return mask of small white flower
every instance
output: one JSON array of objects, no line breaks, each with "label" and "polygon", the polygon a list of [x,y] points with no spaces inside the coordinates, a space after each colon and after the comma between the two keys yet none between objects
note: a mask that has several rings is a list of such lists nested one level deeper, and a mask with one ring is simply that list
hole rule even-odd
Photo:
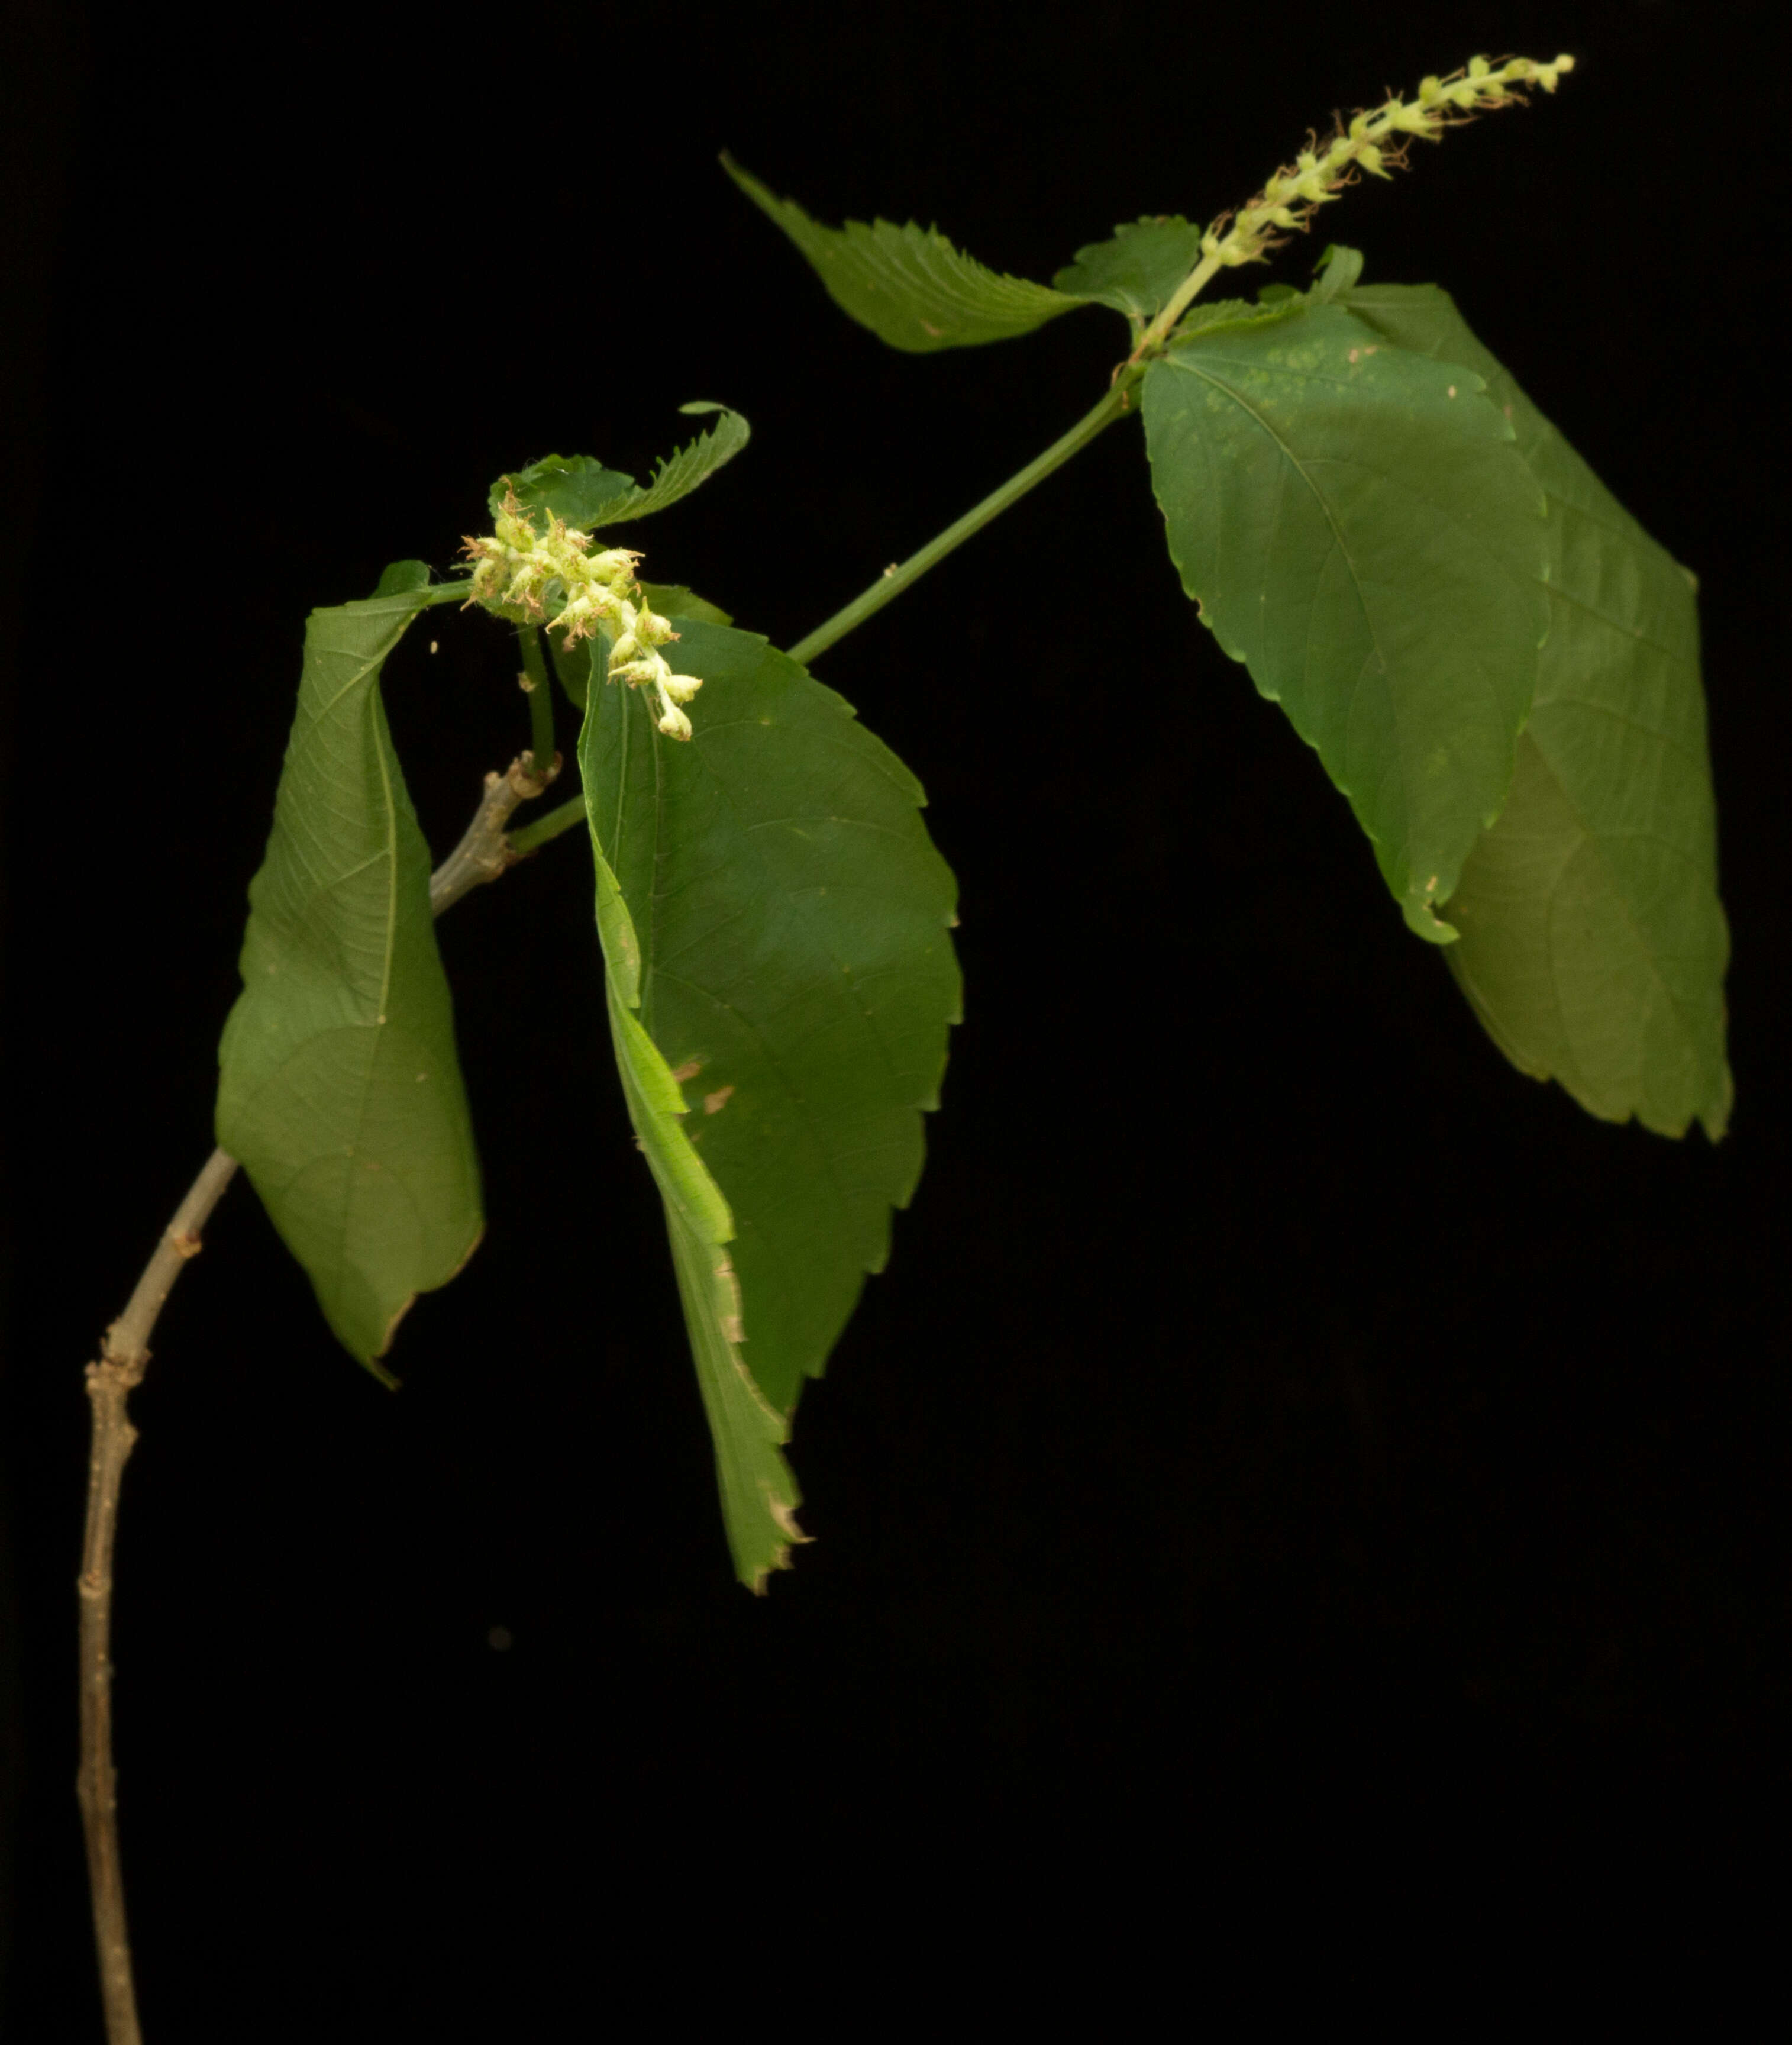
[{"label": "small white flower", "polygon": [[606,667],[607,680],[656,689],[662,707],[657,726],[667,736],[686,741],[692,737],[691,722],[679,707],[702,687],[701,678],[675,675],[657,648],[680,637],[669,621],[646,606],[635,576],[640,553],[621,548],[590,553],[593,537],[548,513],[545,534],[538,533],[508,487],[491,537],[468,537],[464,550],[475,559],[468,599],[519,623],[546,622],[563,631],[568,646],[603,629],[615,634]]}]

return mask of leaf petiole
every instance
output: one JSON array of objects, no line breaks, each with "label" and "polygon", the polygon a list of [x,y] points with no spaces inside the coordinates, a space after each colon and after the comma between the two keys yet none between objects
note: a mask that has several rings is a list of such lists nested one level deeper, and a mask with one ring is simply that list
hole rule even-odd
[{"label": "leaf petiole", "polygon": [[567,831],[584,825],[586,820],[584,798],[582,794],[545,813],[523,828],[507,834],[507,841],[512,852],[519,855],[529,853]]},{"label": "leaf petiole", "polygon": [[433,607],[452,603],[465,605],[470,599],[471,577],[463,576],[429,588],[410,593],[410,600],[417,609]]}]

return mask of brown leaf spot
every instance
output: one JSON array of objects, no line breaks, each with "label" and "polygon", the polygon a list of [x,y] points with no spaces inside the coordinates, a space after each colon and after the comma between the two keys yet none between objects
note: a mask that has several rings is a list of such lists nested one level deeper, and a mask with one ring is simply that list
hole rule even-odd
[{"label": "brown leaf spot", "polygon": [[731,1083],[706,1096],[704,1099],[704,1110],[706,1115],[713,1115],[720,1111],[734,1092],[734,1087]]},{"label": "brown leaf spot", "polygon": [[671,1076],[674,1080],[681,1084],[696,1076],[703,1068],[703,1060],[694,1058],[686,1061],[672,1072]]}]

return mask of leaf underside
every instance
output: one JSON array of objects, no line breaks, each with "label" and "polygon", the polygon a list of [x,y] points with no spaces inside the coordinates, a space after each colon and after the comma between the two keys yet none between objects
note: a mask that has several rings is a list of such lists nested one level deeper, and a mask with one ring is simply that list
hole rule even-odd
[{"label": "leaf underside", "polygon": [[822,226],[792,201],[781,199],[725,156],[724,165],[737,185],[796,244],[840,308],[894,348],[916,353],[1014,338],[1086,302],[1037,283],[995,272],[959,250],[935,228],[850,221],[839,229]]},{"label": "leaf underside", "polygon": [[1351,803],[1410,928],[1436,942],[1455,934],[1434,911],[1455,893],[1464,861],[1506,798],[1547,624],[1543,501],[1503,416],[1473,373],[1402,350],[1341,306],[1313,302],[1204,329],[1180,340],[1147,371],[1143,406],[1155,489],[1185,587],[1228,655],[1245,663],[1260,693],[1280,704]]},{"label": "leaf underside", "polygon": [[1734,1091],[1725,1057],[1723,986],[1729,936],[1717,892],[1715,811],[1709,773],[1694,595],[1689,577],[1621,506],[1471,331],[1447,294],[1434,287],[1386,287],[1352,291],[1351,310],[1399,348],[1466,368],[1482,378],[1548,500],[1547,585],[1552,621],[1507,804],[1467,859],[1450,911],[1462,934],[1448,959],[1467,997],[1498,1045],[1522,1071],[1557,1080],[1592,1114],[1679,1136],[1696,1117],[1715,1140],[1725,1127]]},{"label": "leaf underside", "polygon": [[251,912],[240,961],[244,985],[221,1042],[216,1139],[242,1163],[282,1237],[310,1276],[329,1326],[352,1354],[373,1368],[415,1294],[445,1284],[471,1255],[483,1228],[477,1161],[429,899],[431,862],[390,738],[378,686],[382,664],[419,608],[414,590],[313,613],[308,623],[299,698],[266,856],[249,888]]},{"label": "leaf underside", "polygon": [[[638,1068],[651,1053],[686,1112],[642,1128],[646,1095],[625,1070],[637,1129],[665,1195],[680,1288],[716,1443],[729,1538],[740,1578],[756,1588],[786,1559],[797,1491],[777,1450],[805,1377],[820,1373],[870,1273],[888,1256],[890,1209],[908,1203],[922,1165],[921,1113],[936,1105],[948,1026],[959,1015],[959,979],[950,940],[955,884],[920,822],[921,788],[840,698],[757,636],[680,616],[679,670],[703,677],[690,743],[663,739],[639,692],[603,684],[584,722],[580,760],[599,872],[598,917],[619,1047],[636,1024],[629,1058]],[[690,1188],[695,1165],[722,1204],[731,1233]]]}]

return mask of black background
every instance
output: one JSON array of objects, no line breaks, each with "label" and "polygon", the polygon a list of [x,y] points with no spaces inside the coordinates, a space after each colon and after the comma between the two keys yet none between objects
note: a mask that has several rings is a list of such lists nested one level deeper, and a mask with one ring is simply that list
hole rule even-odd
[{"label": "black background", "polygon": [[[1125,332],[1089,312],[1023,342],[905,357],[848,323],[714,165],[730,150],[823,217],[934,219],[984,260],[1047,278],[1079,245],[1145,210],[1196,214],[1243,197],[1334,106],[1370,102],[1471,52],[1573,49],[1582,66],[1553,98],[1419,150],[1411,174],[1332,208],[1271,275],[1297,282],[1333,234],[1364,248],[1372,280],[1435,280],[1702,587],[1725,888],[1735,934],[1733,1133],[1720,1148],[1586,1118],[1559,1091],[1520,1077],[1482,1038],[1441,964],[1406,934],[1343,802],[1181,597],[1150,498],[1139,433],[1126,424],[817,665],[926,784],[936,841],[960,875],[966,1018],[889,1269],[805,1398],[792,1449],[813,1540],[763,1602],[733,1582],[656,1201],[630,1142],[600,1020],[588,865],[575,838],[457,907],[440,929],[479,1134],[490,1223],[449,1291],[423,1299],[393,1357],[397,1396],[336,1352],[303,1281],[240,1186],[158,1330],[125,1485],[116,1650],[124,1829],[141,1993],[152,2039],[472,2035],[489,2013],[536,2034],[660,1943],[718,1927],[787,1952],[925,1847],[933,1870],[909,1901],[976,1848],[994,1879],[1061,1872],[1071,1894],[1167,1849],[1179,1881],[1211,1874],[1220,1839],[1286,1847],[1289,1866],[1377,1851],[1396,1831],[1441,1865],[1743,1856],[1782,1793],[1788,1608],[1782,531],[1765,477],[1784,380],[1769,356],[1763,280],[1781,269],[1763,55],[1767,9],[1743,5],[628,10],[545,4],[452,17],[437,9],[121,18],[52,8],[17,16],[8,171],[23,290],[12,330],[4,1706],[15,1850],[8,2037],[97,2038],[74,1770],[74,1588],[84,1479],[82,1367],[207,1148],[217,1034],[235,991],[244,888],[261,855],[310,607],[367,593],[388,558],[447,566],[498,472],[554,448],[641,473],[718,398],[754,427],[748,453],[688,504],[640,529],[648,572],[790,644],[1076,418],[1103,386]],[[490,768],[525,738],[503,634],[435,612],[388,670],[386,697],[431,841],[453,841]]]}]

